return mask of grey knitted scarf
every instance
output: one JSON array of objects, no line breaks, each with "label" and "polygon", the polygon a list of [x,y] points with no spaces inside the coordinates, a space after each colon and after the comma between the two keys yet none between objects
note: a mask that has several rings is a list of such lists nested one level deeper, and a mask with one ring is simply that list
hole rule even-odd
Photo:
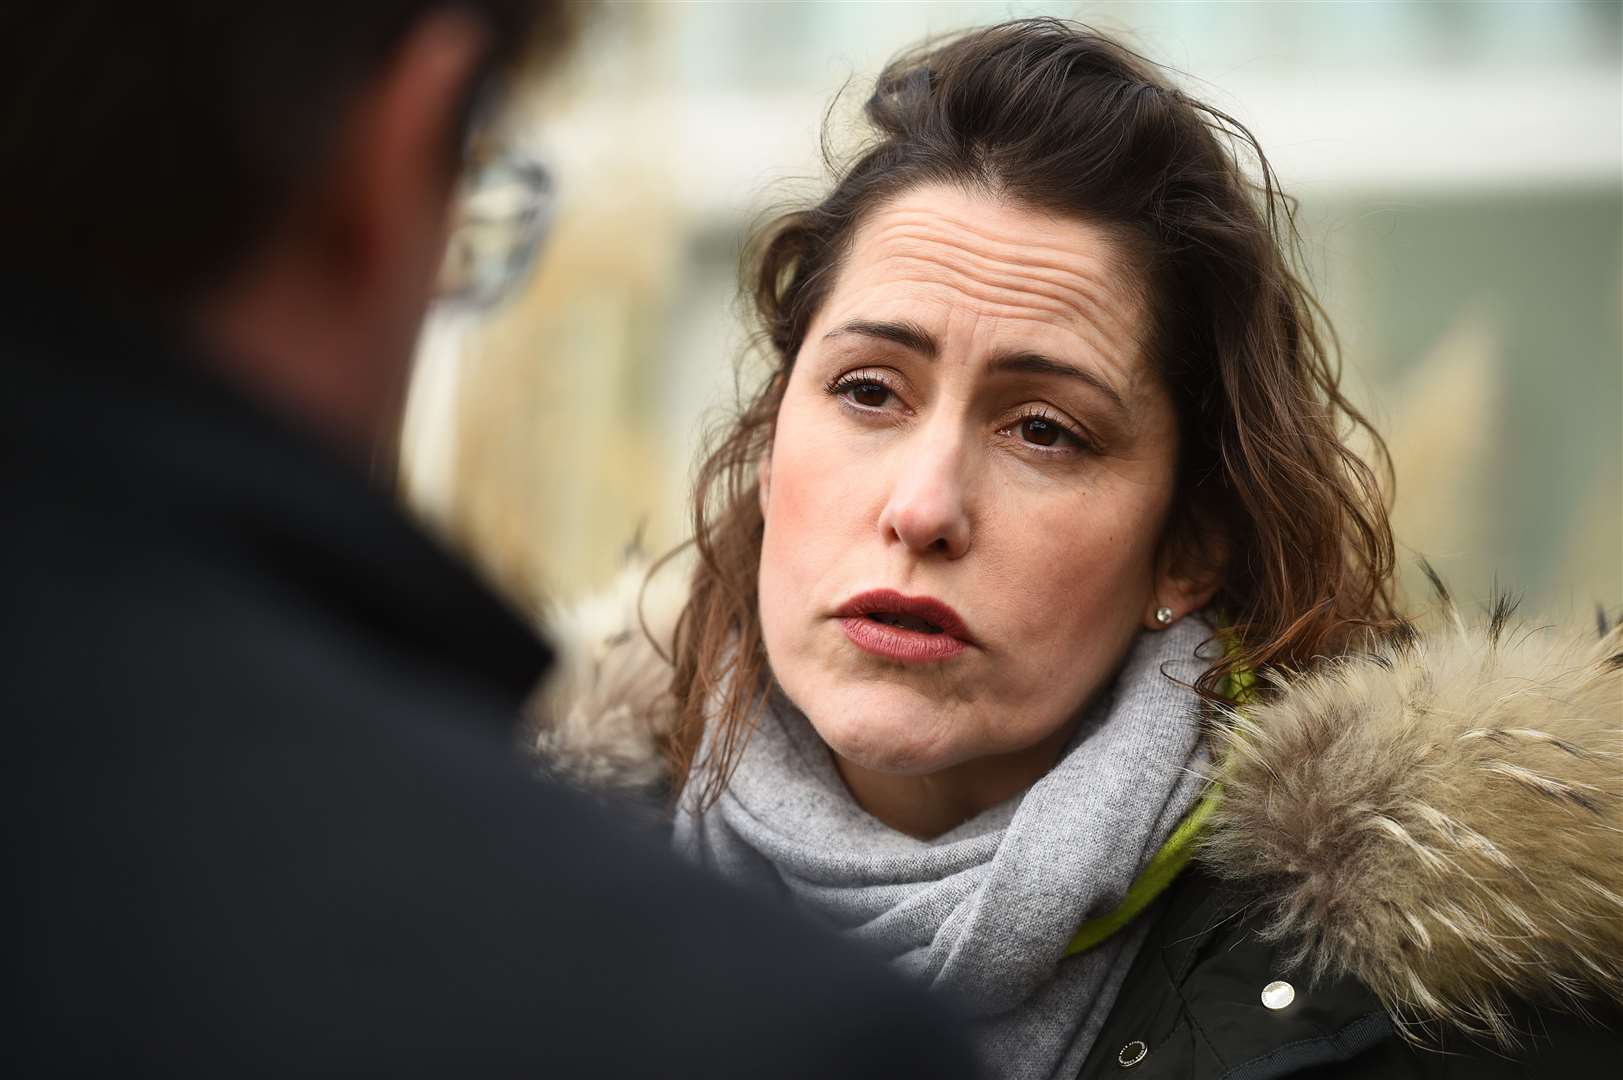
[{"label": "grey knitted scarf", "polygon": [[1163,632],[1143,632],[1111,690],[1094,703],[1060,762],[1028,791],[927,842],[888,829],[855,805],[809,721],[779,696],[766,710],[721,800],[702,816],[683,809],[676,821],[677,846],[724,876],[790,900],[883,952],[898,968],[967,1004],[975,1023],[974,1039],[989,1074],[1012,1079],[1075,1075],[1105,1020],[1144,933],[1143,919],[1089,950],[1066,959],[1063,952],[1080,923],[1117,907],[1138,872],[1197,799],[1202,788],[1196,695],[1173,681],[1192,682],[1204,666],[1193,654],[1210,629],[1192,617]]}]

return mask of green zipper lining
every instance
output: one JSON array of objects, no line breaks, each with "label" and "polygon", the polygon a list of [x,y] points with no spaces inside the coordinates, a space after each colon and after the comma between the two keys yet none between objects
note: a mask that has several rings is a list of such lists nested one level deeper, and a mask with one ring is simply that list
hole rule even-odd
[{"label": "green zipper lining", "polygon": [[[1069,957],[1089,950],[1110,937],[1133,920],[1168,887],[1193,856],[1198,834],[1220,802],[1222,795],[1221,785],[1214,783],[1207,790],[1133,882],[1121,904],[1111,911],[1082,923],[1069,942],[1062,957]],[[1243,706],[1251,700],[1256,682],[1255,672],[1240,668],[1225,679],[1222,691],[1236,707]],[[1232,652],[1236,646],[1229,640],[1226,647]]]},{"label": "green zipper lining", "polygon": [[1110,912],[1083,922],[1071,939],[1063,955],[1067,957],[1081,953],[1101,943],[1130,922],[1166,889],[1193,856],[1196,837],[1221,799],[1221,786],[1213,784],[1180,823],[1131,885],[1122,903]]}]

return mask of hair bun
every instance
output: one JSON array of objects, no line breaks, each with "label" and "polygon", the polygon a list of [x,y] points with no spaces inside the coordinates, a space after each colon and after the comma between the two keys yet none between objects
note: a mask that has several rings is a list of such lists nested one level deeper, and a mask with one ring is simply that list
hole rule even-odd
[{"label": "hair bun", "polygon": [[898,68],[893,66],[882,75],[865,107],[865,113],[871,124],[885,137],[896,138],[924,128],[933,105],[936,76],[929,66],[922,64]]}]

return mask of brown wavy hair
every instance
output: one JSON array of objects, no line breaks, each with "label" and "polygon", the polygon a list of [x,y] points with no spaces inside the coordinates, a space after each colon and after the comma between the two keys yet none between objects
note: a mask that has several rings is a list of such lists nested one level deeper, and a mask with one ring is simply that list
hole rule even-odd
[{"label": "brown wavy hair", "polygon": [[[771,683],[756,605],[763,522],[757,491],[757,467],[770,448],[780,402],[809,324],[829,294],[856,229],[878,207],[923,184],[947,184],[1103,226],[1121,243],[1150,300],[1147,351],[1174,400],[1181,432],[1173,515],[1164,540],[1174,556],[1218,572],[1216,598],[1231,644],[1195,684],[1204,698],[1217,699],[1233,671],[1303,665],[1394,625],[1393,546],[1383,488],[1392,478],[1385,445],[1342,392],[1335,336],[1296,268],[1302,259],[1293,208],[1252,134],[1231,117],[1180,92],[1157,67],[1088,28],[1047,18],[1009,22],[925,45],[888,63],[864,109],[872,138],[843,166],[824,148],[834,182],[822,201],[778,215],[758,228],[745,252],[744,288],[772,369],[712,441],[697,473],[692,524],[697,563],[675,640],[674,689],[678,718],[671,748],[678,793],[691,775],[706,724],[714,729],[699,802],[706,806],[723,790]],[[1347,438],[1358,428],[1367,432],[1379,473],[1349,447]]]}]

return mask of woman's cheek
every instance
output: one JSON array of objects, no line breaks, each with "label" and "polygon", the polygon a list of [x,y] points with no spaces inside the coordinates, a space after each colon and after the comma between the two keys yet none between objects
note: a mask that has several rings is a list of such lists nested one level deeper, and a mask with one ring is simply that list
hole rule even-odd
[{"label": "woman's cheek", "polygon": [[1052,676],[1085,661],[1097,649],[1108,648],[1122,627],[1136,624],[1142,600],[1138,564],[1146,563],[1149,540],[1137,530],[1123,527],[1118,515],[1095,499],[1049,500],[1040,511],[1032,507],[1016,518],[1029,526],[1018,531],[1000,559],[1006,571],[999,575],[1020,613],[1018,638],[1028,643],[1031,657]]},{"label": "woman's cheek", "polygon": [[854,497],[864,480],[871,478],[871,469],[863,470],[853,452],[852,439],[826,418],[807,416],[804,404],[780,419],[771,469],[771,486],[768,515],[778,532],[778,540],[794,550],[784,552],[799,566],[816,560],[836,537],[849,531],[852,523],[847,520],[859,502]]},{"label": "woman's cheek", "polygon": [[798,616],[809,614],[795,609],[812,604],[815,583],[824,575],[828,544],[829,512],[838,500],[841,472],[800,418],[786,409],[780,420],[769,470],[760,582],[761,615],[769,649],[775,640],[788,647],[786,635]]}]

